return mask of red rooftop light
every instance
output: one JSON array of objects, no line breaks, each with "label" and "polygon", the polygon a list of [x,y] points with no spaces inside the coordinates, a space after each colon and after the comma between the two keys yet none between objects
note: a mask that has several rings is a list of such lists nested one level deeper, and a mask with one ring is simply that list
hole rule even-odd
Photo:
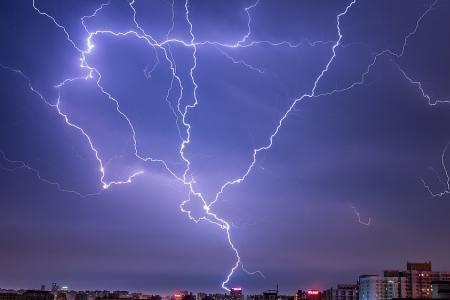
[{"label": "red rooftop light", "polygon": [[308,295],[319,295],[319,290],[309,290],[307,291]]}]

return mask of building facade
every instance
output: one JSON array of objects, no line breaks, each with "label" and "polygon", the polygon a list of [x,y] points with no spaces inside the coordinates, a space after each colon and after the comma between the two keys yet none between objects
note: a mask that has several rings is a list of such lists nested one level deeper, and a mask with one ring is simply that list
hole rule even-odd
[{"label": "building facade", "polygon": [[327,300],[358,300],[359,298],[359,288],[357,284],[339,284],[336,288],[332,288],[324,291],[324,299]]},{"label": "building facade", "polygon": [[[384,276],[372,275],[366,275],[360,276],[359,287],[359,300],[389,300],[398,298],[421,299],[429,299],[434,298],[433,295],[432,283],[450,281],[450,272],[439,272],[433,271],[431,262],[407,262],[407,267],[405,271],[393,270],[388,270],[384,271]],[[345,300],[343,299],[329,299],[332,300]]]},{"label": "building facade", "polygon": [[363,275],[359,277],[359,300],[383,300],[387,299],[386,296],[385,280],[383,276],[375,275]]},{"label": "building facade", "polygon": [[431,285],[432,291],[432,298],[435,299],[450,299],[450,281],[448,280],[444,281],[433,281]]}]

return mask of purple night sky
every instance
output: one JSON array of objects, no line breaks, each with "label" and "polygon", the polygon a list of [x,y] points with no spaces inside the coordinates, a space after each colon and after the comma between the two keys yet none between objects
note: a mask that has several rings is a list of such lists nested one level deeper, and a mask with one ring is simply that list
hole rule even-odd
[{"label": "purple night sky", "polygon": [[0,134],[0,288],[35,288],[55,281],[75,289],[122,289],[166,294],[175,290],[218,291],[230,272],[234,271],[224,286],[242,286],[246,294],[272,288],[278,283],[282,292],[291,293],[297,289],[326,288],[338,283],[354,283],[360,273],[379,273],[384,269],[403,268],[407,260],[431,260],[435,270],[450,270],[450,189],[447,168],[450,164],[450,101],[450,2],[422,0],[382,1],[354,0],[282,0],[144,0],[78,1],[10,0],[0,2],[0,75],[1,83]]}]

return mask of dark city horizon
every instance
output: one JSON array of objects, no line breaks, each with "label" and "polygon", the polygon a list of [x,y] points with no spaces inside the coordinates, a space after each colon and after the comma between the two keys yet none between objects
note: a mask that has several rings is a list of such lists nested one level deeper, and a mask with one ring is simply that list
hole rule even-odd
[{"label": "dark city horizon", "polygon": [[[75,299],[79,293],[87,293],[88,298],[99,299],[129,299],[152,300],[161,300],[161,297],[173,300],[188,300],[187,296],[193,297],[198,300],[208,299],[204,297],[217,300],[238,300],[245,296],[249,299],[267,299],[267,294],[275,294],[279,299],[292,300],[287,298],[294,296],[294,300],[304,299],[308,300],[329,299],[370,299],[370,296],[361,298],[361,294],[371,291],[365,287],[366,281],[372,282],[375,277],[375,283],[380,283],[386,287],[386,295],[380,298],[391,299],[396,298],[419,299],[435,298],[427,287],[431,287],[432,293],[439,293],[439,289],[434,290],[433,286],[443,285],[442,296],[436,298],[443,299],[450,295],[450,271],[436,271],[432,266],[432,261],[416,262],[407,261],[404,270],[387,269],[382,272],[375,272],[364,274],[360,274],[354,283],[339,283],[328,289],[316,286],[307,288],[302,287],[290,292],[282,291],[278,282],[272,289],[267,289],[258,293],[245,293],[245,289],[241,286],[237,287],[231,287],[229,293],[223,293],[223,291],[189,291],[181,289],[163,292],[147,291],[131,291],[118,289],[92,288],[74,288],[67,285],[59,285],[55,281],[50,285],[41,284],[40,288],[14,289],[5,289],[0,287],[0,300],[11,299],[11,295],[18,296],[28,293],[32,294],[42,292],[46,296],[50,293],[58,299],[62,295],[66,295],[64,299],[68,299],[76,292]],[[415,276],[429,276],[430,280],[416,282]],[[393,283],[399,291],[388,292]],[[334,295],[333,290],[339,291]],[[308,295],[314,298],[309,299]],[[340,293],[345,290],[345,294]]]},{"label": "dark city horizon", "polygon": [[[179,300],[244,300],[242,294],[256,296],[246,300],[375,300],[447,298],[447,273],[450,269],[450,1],[440,0],[63,0],[8,0],[0,2],[0,78],[1,82],[0,137],[0,289],[38,288],[55,283],[79,290],[107,289],[171,295]],[[78,294],[56,289],[50,293],[0,293],[0,300],[158,300],[151,297],[127,294]],[[219,293],[227,296],[191,295],[174,291]],[[405,262],[432,263],[432,269],[425,264],[407,268]]]}]

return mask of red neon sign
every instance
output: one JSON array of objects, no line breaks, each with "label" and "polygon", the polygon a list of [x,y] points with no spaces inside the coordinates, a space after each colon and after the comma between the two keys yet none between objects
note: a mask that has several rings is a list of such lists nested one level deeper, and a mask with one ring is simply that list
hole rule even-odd
[{"label": "red neon sign", "polygon": [[319,295],[319,291],[317,290],[309,290],[307,291],[308,295]]}]

